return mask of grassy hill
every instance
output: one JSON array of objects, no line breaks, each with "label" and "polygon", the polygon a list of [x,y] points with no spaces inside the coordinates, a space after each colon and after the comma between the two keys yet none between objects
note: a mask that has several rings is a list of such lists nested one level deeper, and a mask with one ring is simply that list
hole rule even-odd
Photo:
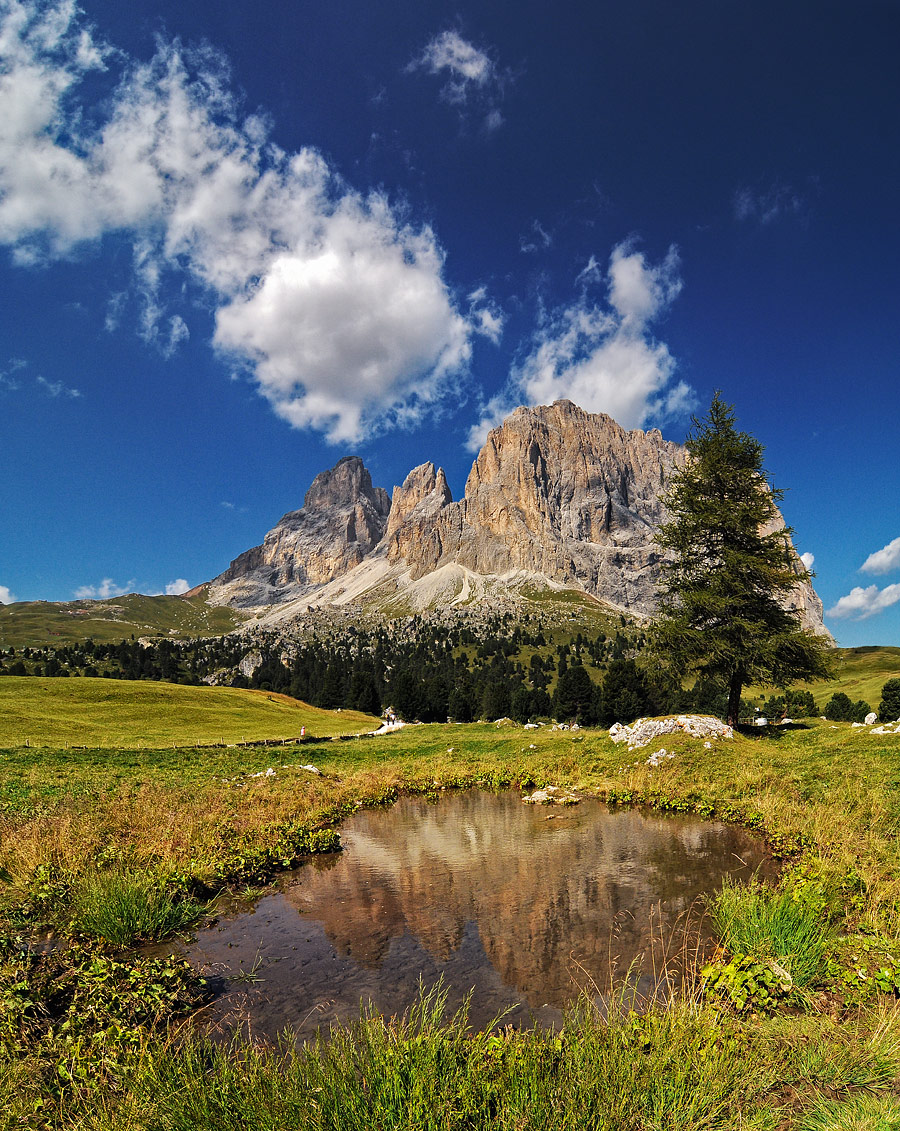
[{"label": "grassy hill", "polygon": [[358,712],[322,710],[272,692],[212,687],[192,687],[165,683],[84,678],[3,677],[0,681],[0,747],[31,745],[64,745],[161,748],[166,746],[249,741],[298,737],[304,726],[308,734],[323,737],[357,733],[378,727],[380,721]]},{"label": "grassy hill", "polygon": [[[853,702],[860,700],[868,702],[873,710],[877,711],[883,685],[888,679],[900,678],[900,647],[882,646],[865,646],[861,647],[837,649],[836,679],[832,681],[820,681],[796,685],[811,691],[820,712],[835,692],[845,692]],[[748,699],[776,694],[775,690],[752,687],[745,690],[744,697]]]},{"label": "grassy hill", "polygon": [[244,618],[232,609],[208,604],[202,594],[182,596],[130,594],[106,600],[80,600],[69,602],[21,602],[0,606],[0,647],[58,646],[91,638],[97,642],[116,642],[131,636],[165,636],[175,638],[221,635],[237,627]]}]

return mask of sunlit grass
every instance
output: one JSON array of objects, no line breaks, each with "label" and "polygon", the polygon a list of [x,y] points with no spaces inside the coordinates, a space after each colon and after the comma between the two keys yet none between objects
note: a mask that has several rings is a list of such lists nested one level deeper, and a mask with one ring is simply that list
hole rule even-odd
[{"label": "sunlit grass", "polygon": [[784,888],[776,890],[759,883],[744,885],[727,878],[720,890],[709,902],[710,917],[717,934],[732,954],[749,955],[757,958],[774,960],[789,973],[794,984],[801,988],[808,987],[821,978],[829,949],[829,928],[818,913],[795,900],[790,890]]},{"label": "sunlit grass", "polygon": [[[132,930],[140,938],[166,929],[167,909],[136,912],[152,895],[135,893],[133,879],[145,872],[191,888],[193,882],[217,884],[232,861],[261,858],[303,828],[336,821],[362,801],[390,800],[396,790],[496,784],[555,784],[632,802],[749,820],[841,877],[851,868],[860,876],[859,907],[842,909],[885,934],[900,934],[900,740],[839,725],[704,743],[672,735],[662,743],[676,755],[654,770],[645,761],[660,744],[630,752],[600,732],[525,731],[515,725],[414,726],[383,738],[280,747],[203,750],[19,748],[0,751],[0,865],[9,877],[0,895],[8,912],[44,886],[60,917],[86,924],[88,910],[120,901],[111,921],[150,923]],[[624,1008],[607,1017],[584,1001],[560,1031],[470,1033],[463,1017],[444,1018],[433,999],[404,1023],[372,1017],[306,1050],[214,1045],[179,1033],[167,1043],[132,1034],[126,1055],[109,1043],[80,1049],[87,1076],[79,1085],[60,1085],[56,1067],[74,1054],[53,1041],[33,1051],[0,1043],[0,1127],[213,1129],[338,1128],[567,1128],[779,1131],[891,1126],[900,1061],[897,1016],[866,1003],[833,1019],[827,1013],[744,1019],[705,1003],[696,991],[637,1018]],[[721,929],[726,946],[761,950],[815,985],[826,918],[793,918],[780,893],[751,889],[723,893]],[[129,892],[113,898],[110,876],[125,875]],[[41,1095],[54,1095],[52,1110],[33,1116]],[[135,695],[160,685],[138,684]],[[109,923],[95,932],[109,938]]]},{"label": "sunlit grass", "polygon": [[311,735],[322,737],[356,733],[378,727],[378,719],[353,711],[325,711],[277,693],[218,687],[197,687],[147,681],[130,681],[99,678],[55,678],[5,676],[0,679],[0,747],[32,746],[147,747],[184,747],[196,744],[227,743],[299,737],[303,728]]}]

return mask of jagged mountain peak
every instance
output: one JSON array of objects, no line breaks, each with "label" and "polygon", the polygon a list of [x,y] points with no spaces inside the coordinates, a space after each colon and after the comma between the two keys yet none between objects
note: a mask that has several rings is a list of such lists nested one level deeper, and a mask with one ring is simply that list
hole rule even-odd
[{"label": "jagged mountain peak", "polygon": [[334,467],[318,474],[306,493],[302,510],[349,506],[353,506],[362,499],[368,500],[378,513],[386,517],[390,508],[390,500],[384,488],[373,488],[371,475],[359,456],[345,456]]},{"label": "jagged mountain peak", "polygon": [[[364,601],[366,592],[402,592],[412,584],[421,595],[423,579],[432,574],[443,579],[434,591],[442,602],[448,601],[447,584],[459,585],[461,594],[497,592],[496,584],[481,586],[477,578],[537,577],[554,586],[574,588],[638,617],[653,614],[662,556],[654,541],[656,528],[669,517],[663,501],[667,478],[688,457],[684,446],[665,440],[657,429],[627,431],[608,415],[588,412],[566,399],[547,406],[519,407],[488,435],[473,464],[462,499],[454,502],[443,471],[429,461],[413,469],[389,499],[386,490],[374,486],[360,457],[346,457],[314,479],[301,510],[288,513],[259,546],[239,557],[213,584],[213,600],[239,606],[268,605],[304,599],[310,603]],[[810,585],[798,585],[795,604],[807,626],[823,632],[821,603]]]}]

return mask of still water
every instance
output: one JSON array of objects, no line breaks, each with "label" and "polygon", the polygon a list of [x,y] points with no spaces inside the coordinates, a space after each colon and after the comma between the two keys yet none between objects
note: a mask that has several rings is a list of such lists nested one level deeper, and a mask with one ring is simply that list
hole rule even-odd
[{"label": "still water", "polygon": [[251,911],[223,917],[184,950],[223,989],[207,1012],[211,1025],[225,1031],[238,1026],[258,1037],[273,1038],[288,1025],[301,1037],[359,1016],[361,1002],[371,1002],[383,1014],[402,1013],[414,1001],[420,982],[429,987],[442,978],[452,1009],[471,991],[470,1020],[483,1027],[505,1009],[504,1024],[557,1024],[563,1007],[585,987],[599,997],[631,970],[630,982],[645,994],[658,982],[661,960],[703,943],[700,901],[728,876],[745,879],[758,870],[772,872],[761,843],[742,829],[694,818],[608,808],[590,799],[569,808],[524,805],[518,793],[489,794],[475,791],[448,795],[435,804],[423,798],[404,798],[388,810],[361,811],[341,827],[343,853],[317,858],[283,877],[279,892],[262,897]]}]

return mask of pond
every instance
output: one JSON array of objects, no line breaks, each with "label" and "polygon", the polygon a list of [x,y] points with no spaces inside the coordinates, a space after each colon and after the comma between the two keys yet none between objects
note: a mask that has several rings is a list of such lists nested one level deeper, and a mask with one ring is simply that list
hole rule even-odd
[{"label": "pond", "polygon": [[262,896],[251,910],[224,915],[183,950],[193,962],[204,968],[221,990],[206,1013],[212,1026],[226,1032],[239,1026],[255,1036],[273,1039],[288,1025],[302,1038],[359,1016],[361,1002],[371,1002],[384,1015],[403,1013],[415,999],[419,988],[443,981],[452,1009],[471,991],[470,1020],[483,1027],[505,1009],[503,1024],[554,1024],[583,987],[599,999],[624,978],[645,996],[659,983],[666,960],[676,974],[680,955],[710,940],[702,925],[702,897],[716,890],[726,875],[742,879],[775,871],[762,843],[743,829],[690,817],[607,807],[589,798],[572,807],[526,805],[516,792],[493,794],[476,791],[445,795],[437,802],[406,796],[388,810],[362,810],[342,825],[343,853],[314,859],[282,877],[278,892]]}]

